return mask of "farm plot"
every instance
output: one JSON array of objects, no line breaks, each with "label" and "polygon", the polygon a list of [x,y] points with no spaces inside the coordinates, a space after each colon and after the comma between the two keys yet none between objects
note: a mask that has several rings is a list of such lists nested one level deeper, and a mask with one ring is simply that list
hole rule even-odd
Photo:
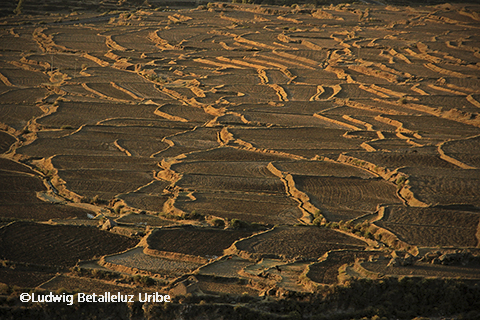
[{"label": "farm plot", "polygon": [[154,52],[158,50],[156,46],[148,38],[149,34],[152,30],[147,29],[143,30],[139,30],[127,31],[123,33],[114,35],[111,36],[111,39],[120,46],[133,50],[137,52]]},{"label": "farm plot", "polygon": [[[48,35],[53,35],[53,43],[57,44],[71,50],[85,52],[107,52],[109,49],[105,42],[105,38],[98,34],[98,30],[82,27],[74,29],[70,27],[64,27],[60,28],[50,28],[44,31]],[[71,34],[75,34],[75,38],[72,38]]]},{"label": "farm plot", "polygon": [[260,125],[273,126],[301,126],[316,127],[337,128],[342,128],[342,126],[339,126],[313,116],[314,115],[302,115],[286,114],[279,110],[272,110],[272,112],[258,112],[256,111],[242,112],[246,120],[256,123]]},{"label": "farm plot", "polygon": [[[112,68],[104,67],[98,66],[86,68],[86,71],[90,76],[83,78],[76,78],[76,81],[80,82],[91,83],[102,83],[109,84],[113,81],[119,79],[123,82],[127,82],[136,83],[141,82],[142,84],[145,80],[135,73],[118,69]],[[106,58],[101,54],[97,54],[101,59]],[[94,55],[94,53],[91,54]]]},{"label": "farm plot", "polygon": [[270,101],[282,101],[282,98],[278,96],[276,91],[271,87],[267,85],[255,84],[257,85],[250,85],[246,84],[242,81],[235,85],[226,85],[221,89],[227,90],[230,92],[235,92],[237,96],[232,96],[224,97],[223,99],[233,104],[246,103],[267,103]]},{"label": "farm plot", "polygon": [[199,122],[202,123],[212,120],[215,116],[210,115],[200,108],[181,105],[166,104],[158,108],[158,111],[165,113],[169,115],[177,117],[188,120],[191,123]]},{"label": "farm plot", "polygon": [[85,155],[57,155],[51,158],[51,161],[54,167],[59,170],[102,170],[106,171],[115,168],[115,170],[124,171],[131,171],[133,167],[138,172],[150,172],[158,168],[156,160],[147,158],[116,156],[109,156],[109,157]]},{"label": "farm plot", "polygon": [[356,177],[327,177],[307,176],[293,175],[293,179],[297,188],[312,196],[312,202],[319,208],[328,210],[323,214],[327,219],[336,221],[351,219],[368,213],[372,213],[376,211],[377,205],[382,204],[402,203],[396,194],[396,186],[383,180],[375,179],[364,179]]},{"label": "farm plot", "polygon": [[366,244],[362,241],[339,232],[330,229],[314,227],[276,227],[270,231],[240,241],[235,244],[235,248],[240,251],[256,256],[273,254],[286,259],[301,257],[317,259],[330,250],[347,249],[352,249],[361,250]]},{"label": "farm plot", "polygon": [[169,186],[171,182],[164,181],[160,181],[156,180],[138,189],[133,192],[128,193],[119,195],[117,197],[124,200],[128,206],[138,208],[144,210],[156,212],[162,212],[164,203],[169,199],[169,196],[164,194],[165,188]]},{"label": "farm plot", "polygon": [[252,162],[263,162],[278,161],[287,160],[288,158],[273,154],[269,153],[249,151],[235,148],[227,147],[220,147],[214,149],[188,154],[185,159],[185,161],[216,161],[237,162],[241,161]]},{"label": "farm plot", "polygon": [[116,88],[110,83],[97,83],[89,82],[84,84],[85,88],[88,90],[90,90],[101,97],[113,100],[132,101],[136,101],[133,97],[125,92]]},{"label": "farm plot", "polygon": [[469,166],[480,168],[480,157],[477,150],[480,150],[480,136],[477,137],[460,140],[448,141],[443,144],[441,148],[447,156],[452,157],[457,160]]},{"label": "farm plot", "polygon": [[69,267],[74,266],[79,260],[86,260],[98,256],[122,251],[137,244],[135,240],[89,227],[69,226],[57,226],[27,222],[16,222],[0,229],[0,258],[12,261],[53,266]]},{"label": "farm plot", "polygon": [[[361,129],[370,127],[372,131],[373,130],[380,130],[383,132],[391,132],[395,130],[395,127],[386,123],[375,120],[375,117],[381,113],[381,110],[376,110],[375,107],[363,103],[360,105],[356,104],[355,107],[349,107],[345,106],[337,107],[333,109],[320,113],[321,116],[323,116],[341,121],[346,122],[357,127]],[[355,119],[360,121],[364,123],[356,122],[352,122],[351,119]],[[349,117],[351,120],[347,120],[345,117]],[[369,100],[368,103],[372,103]]]},{"label": "farm plot", "polygon": [[[233,72],[230,68],[221,72],[219,70],[203,79],[199,79],[200,83],[205,86],[211,86],[215,88],[215,92],[223,96],[236,96],[240,92],[245,93],[250,91],[247,90],[253,88],[261,84],[256,70],[248,69],[237,69]],[[222,61],[212,58],[209,59],[195,60],[198,67],[201,63],[202,65],[210,67],[214,66],[219,67],[222,63]],[[229,84],[241,84],[244,85],[239,87],[232,85],[227,85]],[[210,63],[214,63],[216,65],[210,65]],[[220,55],[221,52],[215,53]]]},{"label": "farm plot", "polygon": [[131,92],[135,95],[142,99],[164,100],[171,100],[171,98],[158,89],[154,84],[147,82],[144,83],[140,81],[134,82],[124,82],[119,78],[117,85]]},{"label": "farm plot", "polygon": [[372,163],[380,167],[384,167],[392,171],[398,168],[405,167],[412,167],[416,166],[419,167],[442,168],[452,169],[457,167],[456,166],[440,158],[435,147],[423,147],[419,148],[412,148],[403,151],[385,152],[378,151],[376,152],[356,152],[346,153],[345,156],[355,157],[354,158]]},{"label": "farm plot", "polygon": [[227,248],[235,241],[252,235],[253,231],[243,230],[224,230],[189,227],[178,228],[168,228],[158,229],[152,232],[147,239],[148,247],[158,251],[171,252],[209,258],[222,256]]},{"label": "farm plot", "polygon": [[374,178],[375,176],[367,171],[362,169],[351,166],[333,162],[321,161],[278,161],[273,163],[274,167],[281,171],[294,175],[328,176],[343,177],[359,177],[365,179]]},{"label": "farm plot", "polygon": [[[56,154],[71,155],[81,155],[86,154],[102,156],[138,155],[150,156],[152,154],[168,147],[167,143],[160,141],[167,135],[181,130],[176,130],[151,127],[126,127],[104,126],[92,126],[86,125],[80,130],[71,135],[55,139],[37,139],[31,144],[18,150],[21,153],[29,155],[39,155],[45,157],[49,157]],[[145,142],[150,139],[150,143]]]},{"label": "farm plot", "polygon": [[81,195],[92,198],[97,195],[99,195],[101,199],[108,200],[112,199],[117,194],[132,192],[138,188],[149,183],[153,180],[153,176],[149,173],[134,171],[128,171],[124,170],[120,171],[104,170],[58,170],[58,176],[66,182],[65,186],[69,190]]},{"label": "farm plot", "polygon": [[[5,124],[17,130],[21,130],[28,124],[28,120],[39,116],[43,114],[40,108],[34,106],[10,104],[0,104],[0,122]],[[0,95],[0,100],[2,98]]]},{"label": "farm plot", "polygon": [[14,173],[19,173],[21,172],[31,174],[35,174],[35,172],[25,165],[6,158],[0,158],[0,174],[2,170],[3,171],[6,171],[1,174],[9,174],[8,170],[11,173],[16,172]]},{"label": "farm plot", "polygon": [[163,207],[165,202],[171,198],[165,195],[149,195],[144,193],[138,192],[131,192],[129,193],[117,195],[117,198],[123,199],[128,206],[144,210],[155,212],[159,212],[163,211]]},{"label": "farm plot", "polygon": [[398,170],[409,176],[409,186],[415,197],[419,200],[425,203],[434,205],[467,204],[477,205],[480,197],[480,191],[477,187],[480,179],[480,170],[448,169],[430,168],[426,171],[425,168],[407,168]]},{"label": "farm plot", "polygon": [[[233,129],[229,130],[235,137],[252,144],[258,148],[274,150],[307,157],[313,157],[316,155],[339,152],[341,150],[356,150],[363,149],[359,146],[361,142],[349,139],[343,137],[345,130],[321,128],[308,127],[302,128],[271,128],[265,129],[261,128],[255,129]],[[289,137],[285,139],[278,139],[278,136]]]},{"label": "farm plot", "polygon": [[217,139],[217,136],[220,130],[219,128],[215,128],[197,127],[190,131],[183,132],[178,134],[174,136],[168,137],[169,141],[173,142],[173,146],[171,146],[167,149],[154,155],[155,158],[159,158],[174,157],[196,151],[209,149],[214,148],[219,146],[219,143]]},{"label": "farm plot", "polygon": [[28,32],[24,32],[22,29],[24,28],[16,28],[12,28],[13,33],[5,33],[1,35],[2,48],[7,52],[9,51],[16,52],[36,52],[41,51],[37,43],[32,37],[32,31]]},{"label": "farm plot", "polygon": [[0,216],[9,219],[17,219],[40,220],[44,221],[57,218],[85,218],[90,211],[72,207],[43,202],[36,196],[36,192],[43,192],[47,191],[41,179],[32,171],[27,167],[15,162],[5,159],[1,159],[2,170],[0,170]]},{"label": "farm plot", "polygon": [[288,99],[294,101],[309,101],[311,97],[313,97],[317,92],[317,86],[313,85],[283,85],[287,94]]},{"label": "farm plot", "polygon": [[381,220],[374,223],[391,231],[404,241],[413,245],[431,247],[435,246],[456,247],[476,247],[479,241],[476,236],[478,227],[480,220],[480,210],[475,210],[469,211],[469,207],[454,209],[450,209],[447,207],[433,207],[421,208],[397,206],[389,206]]},{"label": "farm plot", "polygon": [[50,79],[46,75],[40,72],[31,71],[22,69],[16,69],[1,69],[1,74],[6,77],[11,84],[15,86],[25,87],[34,87],[39,85],[43,83],[48,83]]},{"label": "farm plot", "polygon": [[206,265],[199,268],[198,273],[202,275],[208,275],[224,277],[230,278],[239,277],[239,272],[246,267],[252,265],[252,261],[247,260],[234,255],[232,256],[227,256],[212,263]]},{"label": "farm plot", "polygon": [[170,169],[180,173],[212,175],[221,175],[239,177],[263,177],[272,178],[276,176],[270,172],[267,167],[268,163],[266,162],[228,161],[203,161],[187,162],[186,161],[172,165]]},{"label": "farm plot", "polygon": [[193,190],[212,191],[233,191],[244,192],[259,193],[276,194],[285,192],[284,184],[277,178],[271,178],[247,177],[227,175],[220,175],[188,174],[184,174],[180,180],[175,184],[180,187]]},{"label": "farm plot", "polygon": [[412,147],[412,144],[409,144],[406,140],[397,138],[392,138],[394,139],[382,139],[373,141],[369,141],[368,143],[372,148],[376,150],[388,152],[399,151],[406,151]]},{"label": "farm plot", "polygon": [[271,113],[289,115],[301,115],[310,116],[316,113],[320,113],[324,110],[332,108],[331,102],[318,101],[314,102],[306,101],[284,101],[286,102],[267,104],[241,104],[237,106],[229,106],[228,109],[229,110],[244,114],[252,112],[265,113]]},{"label": "farm plot", "polygon": [[104,103],[100,102],[90,103],[59,101],[57,111],[36,121],[46,127],[60,128],[63,126],[71,126],[77,128],[83,125],[93,125],[100,121],[113,118],[131,118],[133,112],[137,118],[148,119],[158,119],[158,116],[154,114],[154,112],[158,106],[152,105],[134,105],[110,103]]},{"label": "farm plot", "polygon": [[175,207],[186,212],[190,212],[195,211],[199,213],[229,219],[238,219],[243,221],[270,224],[268,225],[283,224],[296,224],[303,214],[298,207],[298,203],[282,194],[262,194],[238,192],[194,192],[193,196],[195,200],[188,199],[182,200],[177,198],[175,202]]},{"label": "farm plot", "polygon": [[236,279],[225,279],[197,276],[199,281],[198,286],[201,291],[206,294],[223,294],[242,295],[247,294],[251,296],[259,296],[259,291],[255,289],[245,285],[241,283]]},{"label": "farm plot", "polygon": [[480,134],[480,129],[472,126],[454,121],[433,116],[422,116],[400,115],[386,115],[385,117],[400,122],[403,128],[413,131],[417,131],[422,136],[429,138],[452,139]]},{"label": "farm plot", "polygon": [[119,254],[104,257],[104,261],[108,263],[107,268],[119,269],[123,266],[131,270],[137,269],[168,276],[171,277],[179,276],[197,269],[201,265],[198,263],[172,260],[148,255],[143,252],[144,248],[142,247],[137,247],[133,249]]}]

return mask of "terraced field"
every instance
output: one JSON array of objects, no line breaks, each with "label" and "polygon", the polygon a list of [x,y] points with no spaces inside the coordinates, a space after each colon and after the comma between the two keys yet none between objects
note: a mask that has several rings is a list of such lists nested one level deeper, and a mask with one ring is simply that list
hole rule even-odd
[{"label": "terraced field", "polygon": [[125,250],[130,247],[135,246],[136,242],[132,239],[87,227],[65,226],[60,226],[22,222],[16,222],[1,229],[2,249],[1,259],[9,260],[19,262],[53,266],[71,267],[75,265],[79,259],[84,260],[90,259],[94,257]]},{"label": "terraced field", "polygon": [[[101,280],[90,286],[86,274],[71,273],[77,263],[93,274],[108,272],[125,282],[136,273],[164,279],[157,289],[166,292],[196,273],[198,291],[214,294],[292,296],[356,279],[411,275],[427,278],[430,266],[437,277],[476,279],[480,230],[480,69],[479,4],[460,4],[393,6],[371,1],[325,5],[300,5],[286,6],[213,2],[180,9],[161,7],[159,1],[68,1],[76,10],[52,12],[51,0],[44,0],[37,6],[23,1],[0,8],[0,152],[0,260],[0,282],[13,286],[37,286],[61,272],[45,289],[101,288],[119,290],[120,284]],[[460,254],[461,249],[471,259],[464,266],[432,265],[421,257]]]}]

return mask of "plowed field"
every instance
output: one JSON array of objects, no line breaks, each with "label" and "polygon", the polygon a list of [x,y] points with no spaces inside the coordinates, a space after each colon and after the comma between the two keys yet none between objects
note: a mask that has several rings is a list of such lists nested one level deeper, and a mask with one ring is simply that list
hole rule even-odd
[{"label": "plowed field", "polygon": [[[414,255],[430,250],[474,248],[479,246],[480,168],[480,38],[478,34],[480,5],[472,3],[420,4],[413,1],[340,1],[277,5],[242,3],[198,2],[187,8],[155,1],[45,1],[11,1],[0,9],[0,228],[0,259],[56,266],[73,266],[80,259],[100,258],[133,247],[136,241],[118,234],[139,237],[149,235],[148,243],[163,259],[147,261],[149,250],[114,256],[119,265],[110,272],[162,269],[162,278],[185,277],[200,265],[183,266],[180,260],[201,261],[217,256],[224,262],[213,265],[197,286],[208,293],[258,293],[239,280],[246,275],[232,262],[232,272],[226,272],[224,250],[230,248],[231,259],[274,258],[275,263],[256,263],[250,278],[263,294],[290,297],[290,291],[305,292],[310,286],[300,278],[309,261],[290,263],[283,273],[274,267],[298,256],[316,260],[331,250],[342,250],[311,266],[310,275],[314,283],[335,284],[338,267],[353,260],[367,245],[389,255],[403,249]],[[49,277],[33,269],[25,270],[25,282],[5,268],[0,281],[12,273],[12,284],[35,285],[34,277]],[[356,278],[369,273],[356,264],[345,273]],[[107,288],[100,282],[78,281],[80,288]],[[76,281],[61,275],[51,289]],[[240,241],[234,249],[233,242],[274,226],[274,230]],[[229,280],[215,279],[215,270]],[[176,282],[157,290],[169,290]],[[110,231],[79,225],[100,226]]]},{"label": "plowed field", "polygon": [[251,235],[252,231],[244,231],[220,230],[197,228],[173,228],[171,229],[164,229],[158,230],[151,234],[148,239],[148,243],[151,248],[156,250],[181,253],[184,254],[195,255],[203,257],[210,256],[219,256],[223,255],[223,250],[227,249],[234,241]]},{"label": "plowed field", "polygon": [[0,229],[0,233],[1,259],[11,260],[13,261],[53,266],[70,267],[75,265],[79,259],[84,260],[90,259],[94,257],[121,251],[136,245],[136,241],[127,237],[116,235],[90,227],[64,226],[57,226],[24,222],[17,222]]},{"label": "plowed field", "polygon": [[312,227],[278,227],[273,230],[239,242],[235,245],[238,249],[250,253],[267,255],[270,254],[275,254],[289,259],[297,257],[313,258],[317,259],[330,250],[345,249],[361,249],[365,244],[364,242],[344,234],[329,229]]}]

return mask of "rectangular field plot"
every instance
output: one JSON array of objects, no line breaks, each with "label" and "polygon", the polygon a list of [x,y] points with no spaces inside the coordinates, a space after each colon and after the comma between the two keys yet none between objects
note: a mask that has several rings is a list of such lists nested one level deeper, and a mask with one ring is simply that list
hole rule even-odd
[{"label": "rectangular field plot", "polygon": [[480,134],[480,129],[470,125],[460,123],[455,121],[432,116],[388,115],[387,118],[395,120],[401,123],[403,128],[418,132],[422,136],[434,138],[451,139],[463,136],[471,136]]},{"label": "rectangular field plot", "polygon": [[228,110],[236,112],[241,114],[256,113],[270,113],[282,115],[297,115],[311,116],[316,113],[320,113],[322,111],[326,109],[332,109],[331,102],[321,101],[284,101],[286,102],[255,104],[241,104],[237,106],[228,106]]},{"label": "rectangular field plot", "polygon": [[151,195],[139,192],[133,192],[125,194],[119,195],[118,198],[123,199],[126,203],[129,206],[143,210],[146,210],[156,212],[162,212],[164,203],[170,198],[168,196],[156,195]]},{"label": "rectangular field plot", "polygon": [[[324,149],[330,152],[334,150],[357,150],[364,149],[360,147],[361,142],[342,137],[346,130],[321,128],[303,127],[305,128],[290,128],[246,129],[233,129],[229,130],[234,136],[234,138],[238,138],[254,145],[255,147],[268,149],[279,150],[296,154],[311,154],[310,150],[320,150]],[[281,136],[289,138],[283,139],[277,139]]]},{"label": "rectangular field plot", "polygon": [[86,90],[91,90],[101,97],[105,97],[115,99],[113,100],[118,100],[135,101],[135,100],[132,96],[128,94],[123,91],[116,88],[109,83],[101,83],[87,82],[89,83],[85,83],[86,88],[89,88]]},{"label": "rectangular field plot", "polygon": [[237,256],[229,256],[202,267],[198,270],[199,274],[216,276],[227,277],[231,278],[240,276],[238,272],[244,268],[253,264],[252,261],[246,260],[241,258]]},{"label": "rectangular field plot", "polygon": [[267,169],[268,162],[227,161],[196,161],[194,162],[184,162],[172,165],[171,169],[179,173],[213,175],[220,175],[240,177],[268,177],[272,178],[276,176]]},{"label": "rectangular field plot", "polygon": [[[35,106],[10,104],[0,104],[0,122],[6,124],[11,127],[17,130],[22,130],[27,124],[29,119],[42,115],[43,113],[40,108]],[[2,97],[0,95],[0,100]]]},{"label": "rectangular field plot", "polygon": [[[0,230],[1,259],[6,259],[14,261],[52,266],[69,267],[73,266],[77,263],[79,259],[84,260],[90,259],[95,256],[109,254],[122,251],[128,248],[135,246],[136,241],[126,237],[98,230],[97,228],[74,226],[59,226],[26,222],[16,222]],[[90,250],[84,250],[87,246]]]},{"label": "rectangular field plot", "polygon": [[63,180],[67,181],[66,186],[68,189],[80,195],[84,195],[88,197],[93,197],[98,194],[102,199],[107,200],[118,194],[131,192],[144,185],[148,184],[153,178],[150,174],[132,171],[118,171],[88,170],[65,170],[58,173]]},{"label": "rectangular field plot", "polygon": [[246,230],[227,230],[187,227],[178,227],[176,228],[169,228],[157,229],[149,235],[147,242],[150,249],[166,252],[172,252],[209,258],[222,256],[225,250],[235,241],[250,236],[255,232]]},{"label": "rectangular field plot", "polygon": [[347,249],[361,250],[365,246],[364,242],[357,239],[330,229],[313,227],[276,227],[271,231],[254,236],[236,243],[236,249],[255,255],[272,254],[288,259],[297,257],[301,257],[317,259],[330,250]]},{"label": "rectangular field plot", "polygon": [[188,174],[184,174],[180,180],[175,184],[182,188],[186,188],[195,190],[210,191],[233,191],[244,192],[259,193],[276,194],[285,192],[284,184],[277,178],[267,178],[249,177],[218,175]]},{"label": "rectangular field plot", "polygon": [[40,72],[36,72],[22,69],[1,69],[0,72],[2,74],[15,86],[26,86],[33,87],[41,85],[43,83],[49,83],[49,77],[44,74]]},{"label": "rectangular field plot", "polygon": [[125,267],[133,269],[138,269],[169,276],[178,276],[192,271],[198,268],[201,264],[190,262],[171,260],[148,255],[143,252],[144,247],[139,247],[117,255],[105,257],[105,261],[111,264]]},{"label": "rectangular field plot", "polygon": [[332,162],[322,161],[283,161],[285,162],[278,161],[273,163],[274,167],[283,172],[295,175],[329,176],[342,177],[358,177],[367,179],[376,177],[374,175],[365,170],[355,167]]},{"label": "rectangular field plot", "polygon": [[333,214],[330,218],[330,213],[325,212],[326,219],[331,219],[338,220],[338,213],[342,213],[343,210],[350,212],[350,216],[344,218],[352,218],[354,211],[359,216],[376,211],[377,205],[382,204],[402,203],[396,194],[396,186],[383,180],[375,179],[363,179],[355,177],[346,178],[338,177],[293,176],[293,178],[298,189],[305,192],[313,197],[312,202],[320,208],[324,208]]},{"label": "rectangular field plot", "polygon": [[86,124],[93,125],[100,121],[113,118],[131,118],[134,113],[136,118],[148,119],[158,119],[158,116],[153,113],[158,107],[154,105],[134,105],[111,103],[103,103],[101,102],[91,103],[67,102],[61,101],[56,111],[52,114],[42,118],[37,122],[45,126],[57,128],[68,125],[75,127],[79,127]]},{"label": "rectangular field plot", "polygon": [[203,109],[199,108],[181,105],[166,104],[158,108],[159,111],[166,113],[170,115],[182,118],[194,123],[197,122],[206,122],[213,119],[215,117],[203,111]]},{"label": "rectangular field plot", "polygon": [[222,294],[243,295],[247,294],[250,296],[258,296],[259,292],[255,289],[248,286],[243,285],[236,279],[224,279],[213,277],[201,277],[200,275],[199,279],[198,286],[201,291],[206,294]]},{"label": "rectangular field plot", "polygon": [[261,112],[253,111],[241,112],[245,119],[254,123],[265,125],[293,126],[303,126],[314,127],[314,126],[326,128],[342,128],[342,127],[323,120],[315,117],[313,115],[298,115],[288,114],[282,113],[282,110],[275,110],[271,112]]},{"label": "rectangular field plot", "polygon": [[201,214],[217,216],[218,217],[232,219],[238,219],[243,221],[264,223],[272,225],[277,224],[294,224],[298,222],[302,215],[297,202],[285,196],[279,195],[254,194],[252,193],[245,194],[237,193],[221,193],[194,192],[193,196],[196,197],[194,201],[181,200],[177,199],[174,206],[186,212],[190,212],[195,211]]},{"label": "rectangular field plot", "polygon": [[[54,43],[65,47],[69,49],[80,50],[86,52],[96,52],[100,51],[107,52],[109,48],[107,46],[105,42],[105,37],[99,35],[97,30],[92,29],[82,28],[74,30],[70,28],[63,27],[58,29],[54,28],[50,28],[46,30],[45,34],[52,34]],[[75,38],[70,37],[73,32],[75,34]]]},{"label": "rectangular field plot", "polygon": [[239,149],[228,147],[219,147],[211,150],[203,151],[198,152],[187,155],[186,160],[189,161],[210,161],[214,162],[216,161],[237,162],[241,161],[252,162],[263,162],[278,161],[287,160],[288,158],[273,154],[269,153],[260,152],[256,152]]},{"label": "rectangular field plot", "polygon": [[177,133],[185,130],[181,129],[146,127],[127,127],[105,126],[85,126],[80,130],[71,135],[56,139],[38,139],[31,144],[21,149],[21,152],[25,154],[34,154],[47,156],[51,156],[55,154],[74,155],[81,155],[85,154],[107,156],[134,155],[149,156],[168,147],[166,143],[161,141],[165,136]]},{"label": "rectangular field plot", "polygon": [[391,170],[402,167],[411,167],[415,166],[437,168],[447,168],[454,169],[456,166],[440,158],[435,147],[424,147],[422,148],[412,148],[409,150],[394,152],[355,152],[347,153],[344,155],[353,157],[357,159],[367,161],[375,164],[378,166],[385,167]]},{"label": "rectangular field plot", "polygon": [[480,179],[480,170],[476,169],[465,170],[463,169],[452,169],[430,168],[426,170],[423,168],[406,168],[399,170],[409,175],[409,183],[410,189],[418,200],[428,204],[438,205],[459,204],[465,204],[478,205],[478,199],[480,199],[480,190],[478,187]]},{"label": "rectangular field plot", "polygon": [[449,141],[442,145],[441,148],[445,153],[448,156],[452,157],[457,160],[469,166],[480,168],[480,158],[478,154],[478,150],[480,150],[480,137],[475,137],[461,140]]},{"label": "rectangular field plot", "polygon": [[133,167],[138,172],[150,172],[158,168],[157,163],[159,162],[152,159],[145,158],[118,156],[104,157],[100,156],[76,155],[60,155],[52,157],[52,163],[55,168],[61,170],[82,170],[95,169],[107,171],[113,168],[120,171],[126,170],[127,171],[131,171]]},{"label": "rectangular field plot", "polygon": [[399,236],[399,238],[413,245],[432,247],[436,245],[450,247],[476,247],[479,241],[476,236],[480,217],[480,211],[476,210],[466,211],[471,208],[464,207],[463,211],[461,207],[449,209],[448,207],[409,208],[401,206],[391,206],[386,209],[386,213],[382,219],[376,222],[379,226],[386,228]]}]

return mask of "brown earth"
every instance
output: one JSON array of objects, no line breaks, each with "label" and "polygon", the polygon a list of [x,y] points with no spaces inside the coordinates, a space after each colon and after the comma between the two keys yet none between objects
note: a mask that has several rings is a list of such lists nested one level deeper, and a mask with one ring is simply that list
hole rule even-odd
[{"label": "brown earth", "polygon": [[162,251],[173,252],[204,257],[207,256],[222,256],[224,250],[228,248],[233,242],[239,239],[247,237],[253,234],[253,231],[231,230],[221,230],[197,228],[190,228],[181,228],[161,229],[154,232],[148,237],[147,242],[150,248],[155,250]]},{"label": "brown earth", "polygon": [[64,226],[58,226],[25,222],[16,222],[0,229],[1,259],[27,263],[64,267],[69,267],[73,266],[80,260],[86,260],[94,257],[121,251],[126,249],[135,245],[137,241],[123,236],[116,235],[90,227]]},{"label": "brown earth", "polygon": [[[342,275],[377,276],[352,264],[368,243],[387,253],[400,247],[410,251],[478,247],[480,99],[478,5],[405,6],[401,7],[357,3],[317,7],[300,5],[288,7],[247,4],[208,3],[195,8],[156,10],[157,0],[133,5],[128,1],[74,2],[78,7],[73,10],[41,13],[52,5],[24,3],[24,14],[12,14],[15,4],[0,9],[0,154],[0,251],[3,260],[69,267],[81,260],[118,253],[134,246],[136,241],[114,233],[143,235],[151,248],[140,255],[116,254],[130,272],[156,272],[137,262],[150,251],[165,255],[173,267],[190,257],[196,266],[225,251],[249,260],[268,256],[317,259],[329,252],[328,259],[311,264],[308,278],[318,283],[335,284],[339,268],[349,263]],[[259,294],[242,281],[216,279],[214,270],[198,282],[205,293]],[[276,286],[305,292],[300,282],[303,265],[294,265],[288,272],[272,271],[272,279],[263,279],[263,293]],[[51,274],[32,269],[19,271],[1,268],[0,281],[11,277],[11,284],[34,286]],[[117,290],[104,283],[60,275],[50,288]],[[475,270],[458,272],[444,265],[439,273],[427,266],[418,266],[423,270],[411,275],[449,277],[454,274],[467,279]],[[256,223],[276,229],[243,240],[259,230],[230,230],[234,223],[245,225]],[[121,224],[107,232],[76,224],[99,225],[97,214]],[[180,268],[166,277],[188,275],[194,268]],[[305,225],[315,224],[336,228],[339,221],[342,232]],[[398,276],[407,274],[396,268],[382,272]],[[61,225],[36,224],[22,220],[50,221]],[[227,224],[225,229],[210,229],[212,222]],[[192,222],[197,228],[167,227]],[[206,220],[184,220],[190,215]],[[81,9],[87,4],[99,11]]]},{"label": "brown earth", "polygon": [[317,259],[330,250],[347,249],[360,249],[367,244],[362,241],[339,232],[328,229],[311,227],[277,227],[271,231],[257,235],[253,237],[238,242],[234,245],[236,249],[253,255],[275,255],[289,259],[299,257],[312,258]]}]

